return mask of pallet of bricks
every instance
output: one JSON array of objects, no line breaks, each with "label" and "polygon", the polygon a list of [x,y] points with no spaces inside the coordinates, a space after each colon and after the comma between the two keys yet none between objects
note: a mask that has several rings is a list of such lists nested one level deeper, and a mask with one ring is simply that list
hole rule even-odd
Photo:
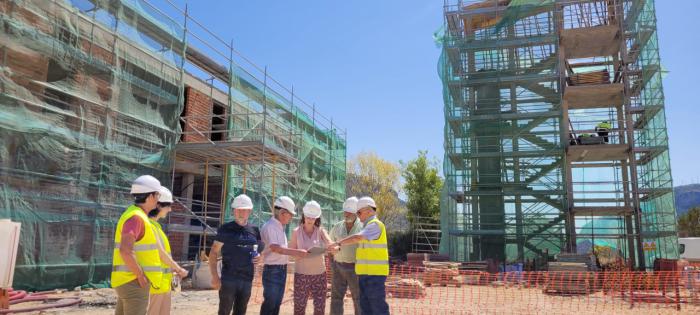
[{"label": "pallet of bricks", "polygon": [[599,70],[601,71],[596,71],[577,73],[573,74],[568,78],[570,85],[574,86],[581,85],[589,85],[606,84],[610,82],[610,73],[606,70]]},{"label": "pallet of bricks", "polygon": [[462,283],[459,270],[460,263],[452,262],[436,262],[424,261],[425,270],[423,276],[423,283],[427,286],[437,285],[444,286],[452,285],[458,287],[460,287]]},{"label": "pallet of bricks", "polygon": [[388,279],[386,283],[386,292],[389,297],[396,298],[406,298],[415,299],[422,298],[426,296],[426,289],[424,284],[420,281],[416,279],[406,278],[396,276]]},{"label": "pallet of bricks", "polygon": [[589,254],[578,254],[560,253],[557,262],[548,262],[548,271],[545,276],[543,291],[544,293],[567,294],[587,294],[593,292],[596,287],[596,274],[592,271],[596,270],[595,257]]}]

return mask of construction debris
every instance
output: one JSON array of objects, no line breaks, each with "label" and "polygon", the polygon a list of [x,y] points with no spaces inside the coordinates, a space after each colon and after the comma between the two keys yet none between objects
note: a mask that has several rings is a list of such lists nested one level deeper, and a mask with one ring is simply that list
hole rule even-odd
[{"label": "construction debris", "polygon": [[459,287],[462,283],[461,277],[459,277],[459,269],[460,263],[448,262],[423,262],[426,267],[423,277],[423,282],[426,286],[430,286],[434,284],[445,286],[452,285]]},{"label": "construction debris", "polygon": [[386,291],[389,296],[395,298],[410,298],[414,299],[426,297],[426,289],[424,285],[419,280],[411,279],[398,279],[400,280],[391,281],[386,283]]}]

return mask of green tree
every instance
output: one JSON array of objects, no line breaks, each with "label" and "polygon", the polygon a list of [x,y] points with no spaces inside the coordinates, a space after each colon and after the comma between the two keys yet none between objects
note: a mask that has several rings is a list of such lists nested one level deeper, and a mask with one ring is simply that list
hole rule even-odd
[{"label": "green tree", "polygon": [[689,210],[678,218],[678,231],[686,233],[688,237],[700,237],[700,207],[694,207]]},{"label": "green tree", "polygon": [[402,174],[405,181],[403,188],[407,196],[407,207],[411,217],[426,217],[439,218],[440,210],[440,198],[443,185],[443,180],[438,174],[437,161],[430,162],[427,157],[427,151],[418,151],[418,157],[403,165],[403,169]]},{"label": "green tree", "polygon": [[373,198],[377,204],[378,216],[387,226],[390,231],[399,231],[406,230],[408,225],[406,218],[406,210],[399,200],[398,195],[401,187],[399,182],[401,173],[399,165],[383,159],[376,154],[371,152],[367,153],[363,152],[352,158],[349,162],[348,172],[346,180],[346,192],[348,196],[369,196]]}]

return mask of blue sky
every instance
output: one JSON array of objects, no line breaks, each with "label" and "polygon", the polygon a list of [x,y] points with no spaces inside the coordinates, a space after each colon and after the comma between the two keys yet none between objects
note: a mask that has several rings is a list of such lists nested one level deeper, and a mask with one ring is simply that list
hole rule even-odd
[{"label": "blue sky", "polygon": [[[237,50],[259,65],[268,67],[268,71],[275,79],[288,86],[293,85],[296,93],[309,103],[315,103],[319,111],[348,132],[348,157],[363,151],[373,151],[391,161],[408,160],[416,156],[418,150],[429,150],[429,155],[443,159],[443,119],[442,86],[436,71],[440,51],[431,37],[442,23],[442,0],[283,1],[245,1],[198,0],[189,2],[190,14],[225,40],[232,39]],[[700,0],[656,1],[662,62],[668,73],[664,81],[673,173],[675,184],[700,183],[700,168],[695,164],[700,154],[700,138],[694,124],[700,110],[692,110],[697,98],[693,96],[699,82],[696,72],[700,69],[694,59],[700,49],[700,38],[697,34],[700,17]],[[171,0],[183,7],[185,0]]]}]

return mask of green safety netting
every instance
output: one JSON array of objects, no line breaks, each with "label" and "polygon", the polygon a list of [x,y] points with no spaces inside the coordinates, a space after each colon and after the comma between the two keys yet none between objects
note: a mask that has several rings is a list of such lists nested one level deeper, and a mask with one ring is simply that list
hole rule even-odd
[{"label": "green safety netting", "polygon": [[0,6],[0,149],[0,215],[23,223],[15,276],[15,287],[37,290],[103,282],[110,271],[114,225],[124,207],[129,204],[128,189],[131,181],[140,174],[152,174],[164,181],[168,179],[172,163],[172,154],[179,131],[178,117],[181,112],[179,70],[171,47],[154,48],[143,44],[148,37],[139,31],[135,16],[120,15],[109,8],[107,1],[98,4],[92,16],[83,14],[69,1],[4,1]]}]

